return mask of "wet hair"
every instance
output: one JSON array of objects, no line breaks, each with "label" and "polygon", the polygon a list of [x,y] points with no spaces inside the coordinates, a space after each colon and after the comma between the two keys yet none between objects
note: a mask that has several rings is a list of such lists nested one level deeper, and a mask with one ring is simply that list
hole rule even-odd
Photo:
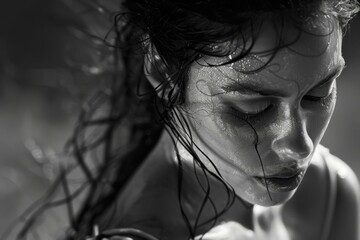
[{"label": "wet hair", "polygon": [[[215,216],[203,222],[198,222],[205,204],[212,204],[209,182],[202,186],[205,194],[196,222],[192,225],[182,205],[181,185],[182,177],[181,159],[177,150],[179,169],[178,173],[179,185],[178,196],[182,215],[191,239],[196,236],[198,228],[206,224],[215,225],[219,217],[229,209],[236,199],[242,201],[218,171],[211,172],[200,159],[204,157],[211,161],[192,140],[190,128],[180,110],[184,101],[188,72],[191,65],[205,55],[220,57],[228,56],[235,49],[213,47],[228,42],[235,43],[236,48],[240,48],[235,57],[222,64],[228,64],[242,59],[250,54],[261,25],[266,21],[276,22],[279,30],[278,44],[266,54],[271,56],[269,61],[253,71],[259,71],[267,65],[280,49],[289,46],[296,41],[284,42],[281,35],[281,28],[288,21],[299,29],[299,34],[305,30],[304,26],[312,21],[312,17],[323,14],[330,17],[345,33],[348,23],[359,10],[359,6],[356,0],[241,0],[123,0],[122,11],[113,17],[114,27],[105,38],[103,42],[113,48],[113,80],[111,85],[106,91],[102,91],[89,101],[81,114],[73,136],[68,143],[68,151],[72,153],[77,161],[76,165],[84,174],[87,182],[71,194],[69,190],[66,176],[72,169],[64,170],[54,184],[53,189],[33,208],[29,210],[30,216],[17,237],[22,240],[31,229],[39,216],[47,209],[62,204],[68,205],[70,230],[66,233],[66,239],[83,239],[87,236],[91,236],[95,225],[102,231],[114,226],[117,221],[110,213],[115,212],[116,200],[131,176],[146,158],[159,138],[161,131],[168,131],[174,142],[180,142],[194,158],[194,163],[206,177],[213,177],[223,184],[227,192],[227,202],[223,209],[216,209],[213,204]],[[146,78],[146,71],[155,71],[162,83],[153,90]],[[66,198],[54,201],[52,195],[52,190],[63,186]],[[86,194],[79,209],[75,214],[71,202],[81,193]],[[98,152],[101,148],[102,158],[91,164],[86,160],[91,152]],[[149,59],[152,69],[144,69],[144,57]],[[99,130],[95,135],[91,133],[96,126]],[[202,156],[198,156],[197,152],[201,152]],[[253,145],[257,148],[256,140]]]}]

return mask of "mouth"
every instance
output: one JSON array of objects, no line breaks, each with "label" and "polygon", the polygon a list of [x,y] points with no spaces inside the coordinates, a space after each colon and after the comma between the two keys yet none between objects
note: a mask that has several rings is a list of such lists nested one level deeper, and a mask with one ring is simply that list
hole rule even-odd
[{"label": "mouth", "polygon": [[297,188],[300,184],[303,177],[305,173],[305,170],[300,170],[300,171],[292,173],[285,173],[271,176],[261,177],[254,177],[255,180],[270,191],[275,192],[288,192],[293,190]]}]

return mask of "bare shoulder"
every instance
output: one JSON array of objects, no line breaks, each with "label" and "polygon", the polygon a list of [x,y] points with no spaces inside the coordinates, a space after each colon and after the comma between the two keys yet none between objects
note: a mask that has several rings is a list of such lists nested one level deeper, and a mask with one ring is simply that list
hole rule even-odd
[{"label": "bare shoulder", "polygon": [[336,186],[335,203],[332,222],[331,226],[331,230],[329,235],[329,239],[341,239],[358,240],[360,236],[359,235],[359,221],[360,189],[358,180],[356,175],[352,169],[343,161],[335,156],[330,154],[327,160],[329,167],[330,171],[334,171],[336,174]]},{"label": "bare shoulder", "polygon": [[293,227],[298,229],[298,231],[303,231],[311,228],[313,233],[316,232],[318,237],[308,236],[308,239],[323,239],[324,234],[328,240],[342,239],[355,240],[359,239],[359,215],[360,193],[358,180],[354,172],[344,161],[333,155],[324,146],[319,146],[313,157],[312,163],[309,167],[307,172],[301,185],[292,199],[288,203],[288,209],[289,215],[296,215],[299,220],[295,223]]},{"label": "bare shoulder", "polygon": [[[308,179],[304,179],[305,187],[309,188],[311,186],[316,188],[319,187],[323,187],[327,185],[335,191],[337,196],[341,195],[349,200],[359,200],[360,192],[358,178],[354,172],[344,161],[330,153],[328,149],[320,145],[314,155],[312,163],[309,168],[307,175]],[[319,180],[318,184],[314,184],[314,180]]]}]

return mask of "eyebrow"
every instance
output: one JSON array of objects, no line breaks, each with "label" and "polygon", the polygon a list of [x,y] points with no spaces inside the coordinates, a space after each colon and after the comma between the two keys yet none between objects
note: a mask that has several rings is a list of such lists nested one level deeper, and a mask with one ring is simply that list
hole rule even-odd
[{"label": "eyebrow", "polygon": [[[220,87],[226,92],[237,92],[241,93],[245,95],[253,95],[272,96],[285,97],[289,94],[279,89],[276,90],[272,89],[267,89],[261,86],[252,84],[250,83],[243,83],[235,82],[235,81]],[[313,87],[310,89],[314,89],[322,86],[332,80],[341,73],[344,68],[345,64],[341,62],[334,68],[331,71],[326,77],[321,80]]]},{"label": "eyebrow", "polygon": [[345,63],[341,63],[339,64],[323,79],[313,87],[311,88],[314,89],[320,87],[324,85],[335,78],[336,77],[340,75],[343,70],[345,66]]}]

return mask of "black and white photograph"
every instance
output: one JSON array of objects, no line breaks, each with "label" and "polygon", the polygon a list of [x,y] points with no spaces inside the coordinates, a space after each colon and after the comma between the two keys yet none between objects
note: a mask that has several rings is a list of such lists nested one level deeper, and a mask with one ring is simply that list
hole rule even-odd
[{"label": "black and white photograph", "polygon": [[13,0],[4,2],[0,8],[0,240],[360,240],[360,15],[360,2],[355,0]]}]

